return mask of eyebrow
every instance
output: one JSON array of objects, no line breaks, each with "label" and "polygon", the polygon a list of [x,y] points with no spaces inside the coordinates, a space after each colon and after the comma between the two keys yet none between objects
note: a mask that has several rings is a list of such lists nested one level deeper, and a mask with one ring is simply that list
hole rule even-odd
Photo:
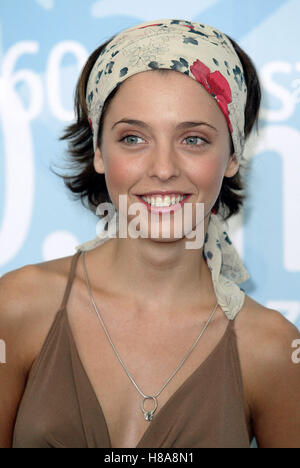
[{"label": "eyebrow", "polygon": [[[201,122],[203,121],[198,122],[186,121],[187,122],[182,122],[178,124],[176,128],[178,129],[182,129],[199,126],[203,126],[204,125],[209,127],[216,131],[218,134],[218,131],[214,126],[207,122]],[[114,124],[111,129],[112,131],[115,127],[115,126],[121,123],[125,123],[133,125],[136,125],[146,129],[150,128],[150,126],[144,122],[139,120],[134,119],[130,119],[124,118],[114,123]]]}]

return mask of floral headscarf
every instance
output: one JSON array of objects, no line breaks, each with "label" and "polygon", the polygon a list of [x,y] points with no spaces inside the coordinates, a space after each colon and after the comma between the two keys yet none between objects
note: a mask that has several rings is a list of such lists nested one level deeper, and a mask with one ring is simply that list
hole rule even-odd
[{"label": "floral headscarf", "polygon": [[105,100],[114,88],[132,75],[149,70],[154,70],[158,68],[165,68],[178,71],[187,75],[199,82],[217,102],[226,119],[233,143],[236,159],[240,160],[244,146],[244,112],[247,96],[247,90],[242,65],[230,41],[225,34],[210,26],[189,21],[169,19],[165,19],[143,23],[125,30],[118,34],[106,47],[100,54],[93,67],[88,81],[86,97],[90,124],[93,132],[94,149],[96,149],[100,118]]}]

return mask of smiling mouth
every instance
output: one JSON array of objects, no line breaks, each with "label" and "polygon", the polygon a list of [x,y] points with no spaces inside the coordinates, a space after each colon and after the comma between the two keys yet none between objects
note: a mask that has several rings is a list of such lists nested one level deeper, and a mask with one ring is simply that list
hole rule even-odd
[{"label": "smiling mouth", "polygon": [[167,195],[138,195],[139,198],[143,201],[149,205],[153,207],[168,207],[179,204],[180,203],[186,199],[190,194],[169,194]]},{"label": "smiling mouth", "polygon": [[179,195],[175,195],[157,196],[151,196],[137,195],[140,201],[144,203],[147,207],[148,211],[155,213],[172,212],[180,209],[189,198],[190,198],[191,194]]}]

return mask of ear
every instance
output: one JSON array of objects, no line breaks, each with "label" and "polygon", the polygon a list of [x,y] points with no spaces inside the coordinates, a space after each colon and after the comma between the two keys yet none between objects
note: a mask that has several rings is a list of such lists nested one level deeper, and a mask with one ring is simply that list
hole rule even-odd
[{"label": "ear", "polygon": [[104,174],[105,172],[104,163],[102,155],[102,153],[98,145],[94,154],[94,167],[96,172],[100,174]]},{"label": "ear", "polygon": [[236,157],[234,153],[230,156],[224,176],[228,177],[232,177],[237,173],[239,168],[239,164]]}]

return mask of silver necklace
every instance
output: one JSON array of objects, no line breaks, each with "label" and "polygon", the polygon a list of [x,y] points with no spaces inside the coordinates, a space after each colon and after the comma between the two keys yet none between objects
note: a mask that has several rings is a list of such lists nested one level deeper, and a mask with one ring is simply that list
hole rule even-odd
[{"label": "silver necklace", "polygon": [[[156,410],[158,406],[157,398],[171,380],[180,369],[188,358],[197,344],[202,335],[210,322],[213,316],[218,305],[217,303],[208,319],[197,338],[190,349],[181,362],[176,368],[159,391],[154,395],[148,395],[144,394],[134,380],[121,358],[115,346],[112,341],[105,325],[101,317],[98,309],[94,300],[91,290],[88,278],[86,269],[84,255],[85,251],[82,251],[81,254],[84,274],[90,298],[97,315],[107,337],[117,357],[125,372],[134,386],[140,394],[142,398],[140,405],[142,411],[145,419],[150,422],[153,418]],[[152,400],[153,404],[153,409],[149,411],[145,409],[144,405],[146,400]]]}]

